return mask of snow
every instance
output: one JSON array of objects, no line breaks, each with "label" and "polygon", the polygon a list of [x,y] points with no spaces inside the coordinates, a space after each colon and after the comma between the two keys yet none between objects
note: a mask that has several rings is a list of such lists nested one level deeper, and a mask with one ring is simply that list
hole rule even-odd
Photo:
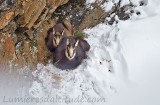
[{"label": "snow", "polygon": [[93,8],[91,5],[91,4],[96,2],[96,0],[86,0],[85,4],[87,9],[88,8],[94,9]]},{"label": "snow", "polygon": [[[125,5],[130,4],[130,0],[121,0],[121,4],[120,5],[122,7],[122,6],[125,6]],[[132,0],[132,1],[137,1],[137,0]],[[138,0],[139,1],[139,0]]]},{"label": "snow", "polygon": [[[30,91],[31,96],[36,97],[48,96],[53,97],[59,96],[64,98],[65,97],[74,98],[79,96],[80,97],[85,97],[86,100],[95,98],[105,99],[106,101],[105,102],[101,102],[101,104],[105,104],[108,100],[107,100],[111,94],[115,93],[120,90],[124,86],[126,81],[127,81],[127,70],[126,63],[121,53],[119,43],[116,43],[116,34],[118,31],[117,25],[109,26],[105,24],[100,24],[95,27],[91,29],[85,29],[84,32],[90,36],[86,39],[92,47],[88,53],[88,59],[87,59],[76,69],[72,71],[63,71],[56,68],[50,62],[49,64],[45,66],[41,64],[37,65],[37,70],[33,72],[33,76],[39,81],[33,81],[32,86],[29,91]],[[87,101],[86,103],[91,105],[91,103]],[[97,103],[96,102],[92,102],[93,105]],[[70,104],[76,104],[71,102]],[[63,104],[68,104],[64,102]],[[49,103],[45,105],[50,105]],[[123,64],[120,63],[123,62]]]},{"label": "snow", "polygon": [[[49,64],[46,66],[42,66],[42,68],[37,76],[42,81],[42,85],[45,87],[44,91],[46,92],[45,95],[50,95],[50,93],[55,93],[50,96],[60,95],[62,97],[74,97],[78,96],[85,97],[83,96],[94,97],[98,97],[105,98],[108,104],[113,105],[117,104],[122,105],[132,104],[140,105],[144,104],[148,105],[160,103],[158,99],[159,92],[158,91],[160,85],[158,85],[157,80],[159,80],[159,72],[160,66],[158,65],[159,59],[160,46],[159,40],[160,38],[158,34],[159,32],[158,27],[159,15],[157,15],[158,11],[153,11],[151,12],[151,8],[155,10],[155,4],[158,8],[157,3],[151,2],[154,6],[152,5],[148,5],[144,7],[136,7],[136,10],[141,12],[140,16],[134,15],[132,16],[131,20],[125,21],[119,21],[119,24],[110,26],[102,23],[91,29],[85,29],[84,32],[89,35],[87,40],[91,46],[91,51],[87,54],[89,55],[88,59],[83,62],[76,70],[67,72],[57,69]],[[46,80],[46,76],[43,74],[46,68],[55,75],[59,75],[62,83],[51,87],[53,80],[55,84],[57,80],[52,78],[53,79]],[[30,91],[34,91],[31,87]],[[107,104],[105,103],[99,103],[102,104]],[[52,82],[47,82],[51,80]],[[69,104],[74,104],[73,102]],[[86,104],[91,104],[90,102]]]},{"label": "snow", "polygon": [[123,91],[121,91],[111,98],[109,105],[117,105],[115,104],[124,105],[150,105],[154,104],[156,105],[160,104],[160,99],[159,101],[160,93],[159,89],[160,87],[160,81],[159,83],[160,77],[159,78],[160,72],[160,64],[159,66],[160,58],[160,37],[159,33],[160,33],[159,27],[160,21],[160,15],[158,11],[157,7],[159,8],[160,4],[157,0],[157,2],[153,1],[148,2],[152,4],[149,4],[145,7],[139,7],[136,9],[143,11],[143,15],[132,18],[132,20],[124,21],[126,22],[121,22],[118,26],[120,30],[118,36],[120,40],[122,46],[121,48],[128,67],[128,75],[130,83],[128,85]]},{"label": "snow", "polygon": [[152,105],[152,104],[156,105],[160,104],[160,99],[159,101],[160,93],[159,89],[160,87],[160,81],[159,83],[160,77],[159,78],[160,72],[160,64],[159,66],[160,58],[160,37],[159,33],[160,33],[159,27],[160,21],[160,15],[157,14],[156,16],[146,18],[142,20],[134,21],[128,21],[124,23],[121,23],[124,25],[120,25],[121,30],[119,32],[119,37],[121,41],[124,57],[128,65],[129,80],[134,84],[129,85],[129,87],[124,91],[118,94],[117,98],[112,98],[117,101],[112,101],[112,105],[118,104],[120,103],[124,105]]},{"label": "snow", "polygon": [[114,5],[115,4],[111,1],[107,2],[105,2],[101,7],[107,12],[111,10]]},{"label": "snow", "polygon": [[[160,98],[160,81],[160,64],[159,66],[160,58],[160,32],[159,28],[160,20],[160,0],[144,0],[147,5],[145,6],[138,6],[134,9],[141,12],[141,15],[133,14],[131,19],[126,21],[121,21],[117,19],[120,22],[117,24],[113,24],[112,26],[102,23],[94,27],[89,29],[85,29],[84,31],[88,36],[87,40],[92,47],[88,53],[88,58],[76,69],[72,71],[63,71],[53,66],[52,62],[49,61],[47,65],[39,64],[37,65],[37,69],[32,72],[34,78],[28,91],[28,93],[31,97],[38,98],[44,98],[49,97],[49,99],[59,97],[62,99],[61,102],[50,102],[38,103],[35,105],[63,105],[67,104],[72,105],[98,105],[96,104],[105,105],[159,105],[160,103],[159,96]],[[111,9],[112,2],[109,2],[102,5],[103,9],[107,10]],[[135,4],[139,5],[139,0],[130,0]],[[93,101],[93,99],[104,99],[104,101],[100,102]],[[96,0],[87,0],[86,3],[87,4],[94,2]],[[127,4],[129,0],[123,0],[123,5]],[[79,102],[73,100],[80,99],[84,100]],[[117,3],[117,0],[113,1]],[[74,99],[71,101],[68,99]]]},{"label": "snow", "polygon": [[86,5],[90,4],[95,2],[97,0],[86,0]]}]

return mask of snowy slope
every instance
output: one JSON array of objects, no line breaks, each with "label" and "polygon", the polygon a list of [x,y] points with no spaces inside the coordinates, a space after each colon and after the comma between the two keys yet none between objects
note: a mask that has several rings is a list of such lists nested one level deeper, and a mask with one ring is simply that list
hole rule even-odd
[{"label": "snowy slope", "polygon": [[[63,71],[56,68],[51,64],[46,65],[46,66],[39,64],[36,71],[32,74],[40,81],[35,81],[30,89],[30,92],[31,96],[36,97],[42,97],[47,96],[54,97],[59,96],[63,98],[67,97],[72,98],[81,97],[84,97],[86,101],[89,98],[105,98],[106,101],[101,104],[104,104],[107,102],[108,95],[116,92],[119,86],[117,85],[122,81],[120,81],[122,77],[125,77],[125,72],[122,66],[118,60],[119,58],[122,62],[124,60],[119,54],[114,56],[113,55],[109,53],[109,50],[115,54],[115,52],[119,52],[117,49],[118,44],[112,44],[116,46],[114,47],[116,48],[109,48],[107,47],[111,40],[115,40],[111,38],[109,39],[103,37],[110,37],[107,35],[111,35],[109,30],[116,30],[112,32],[117,32],[117,28],[103,24],[101,24],[92,29],[89,29],[83,30],[90,35],[88,39],[87,39],[91,46],[91,51],[87,54],[89,55],[88,59],[83,62],[78,68],[72,71]],[[120,75],[117,73],[113,67],[114,66],[112,62],[114,62],[117,68],[118,68],[119,72],[121,71]],[[115,60],[115,62],[111,60],[113,56],[113,60],[114,59],[117,59],[117,61]],[[99,29],[103,29],[106,31],[99,31]],[[91,102],[86,102],[87,104],[91,104]],[[76,104],[73,102],[71,102],[71,104]],[[67,104],[65,101],[63,104]],[[98,104],[93,102],[92,104]],[[45,104],[48,105],[49,103]]]},{"label": "snowy slope", "polygon": [[[159,16],[157,15],[160,11],[157,11],[159,1],[152,2],[148,1],[148,5],[144,7],[136,7],[136,10],[141,12],[141,16],[133,15],[130,21],[121,21],[118,25],[114,25],[110,26],[102,23],[91,29],[85,29],[84,32],[89,35],[87,40],[91,46],[91,51],[87,54],[89,55],[88,59],[83,62],[76,70],[67,72],[68,71],[62,71],[49,64],[45,66],[43,65],[38,65],[37,70],[33,74],[39,81],[35,81],[30,89],[30,94],[34,97],[41,97],[49,95],[50,97],[54,97],[57,95],[61,97],[65,97],[74,98],[78,96],[83,97],[86,99],[91,98],[105,98],[105,102],[97,103],[99,104],[105,104],[107,103],[113,105],[129,105],[127,104],[140,105],[146,104],[150,105],[154,103],[156,104],[160,102],[157,99],[159,94],[158,91],[159,85],[158,84],[159,76],[158,78],[160,68],[158,64],[159,60],[159,47],[160,43],[158,42],[160,38],[158,34],[159,33],[158,26]],[[96,102],[85,102],[85,104],[93,104],[97,104]],[[127,3],[129,1],[124,1],[123,4]],[[75,104],[74,102],[70,102],[70,104]],[[67,104],[67,102],[63,102],[63,104]],[[84,104],[82,103],[76,103],[79,104]],[[59,102],[55,104],[60,104]],[[47,103],[46,105],[51,104]],[[135,4],[138,2],[134,2]]]},{"label": "snowy slope", "polygon": [[[84,32],[89,35],[87,40],[91,46],[91,49],[88,53],[88,58],[76,69],[72,71],[63,71],[53,66],[52,62],[48,61],[50,62],[46,65],[40,64],[37,65],[37,69],[32,73],[34,79],[28,92],[31,97],[40,98],[50,98],[48,99],[59,97],[61,102],[52,102],[44,102],[30,103],[30,105],[63,105],[67,104],[72,105],[113,105],[159,105],[160,103],[159,96],[160,98],[160,81],[160,64],[159,66],[160,58],[160,32],[159,28],[160,20],[160,0],[144,0],[147,5],[147,6],[138,7],[134,8],[142,13],[139,15],[133,14],[131,19],[127,21],[119,21],[118,25],[114,24],[112,26],[102,23],[90,29],[85,29]],[[103,5],[102,8],[105,10],[111,9],[112,2]],[[87,0],[86,3],[88,5],[97,0]],[[130,0],[123,0],[122,5],[127,4]],[[140,0],[131,0],[134,4],[138,4]],[[94,99],[105,99],[101,102],[99,102]],[[77,98],[82,100],[77,102]],[[118,0],[113,1],[117,2]],[[87,99],[91,99],[90,101]]]},{"label": "snowy slope", "polygon": [[122,46],[123,54],[128,66],[128,76],[131,83],[126,89],[127,90],[120,92],[116,98],[115,96],[111,102],[112,104],[110,105],[117,105],[115,104],[124,105],[159,105],[160,103],[159,97],[160,97],[160,68],[160,31],[159,27],[160,23],[160,15],[156,14],[155,16],[149,17],[146,18],[141,20],[135,21],[128,21],[124,23],[121,23],[124,25],[120,25],[120,29],[119,36]]}]

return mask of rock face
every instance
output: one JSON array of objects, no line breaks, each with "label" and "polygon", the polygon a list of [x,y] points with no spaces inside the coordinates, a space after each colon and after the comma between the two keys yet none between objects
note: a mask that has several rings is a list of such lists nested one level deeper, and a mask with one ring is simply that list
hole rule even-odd
[{"label": "rock face", "polygon": [[10,12],[3,14],[3,16],[0,20],[1,21],[0,24],[0,29],[2,29],[7,25],[8,25],[11,20],[12,18],[13,20],[14,12],[10,11],[12,12]]},{"label": "rock face", "polygon": [[[126,11],[132,11],[132,8],[135,6],[131,4],[133,3],[126,4],[128,5],[121,6],[121,0],[117,0],[120,1],[115,3],[114,4],[111,10],[109,10],[106,12],[103,8],[103,4],[110,1],[115,2],[112,0],[97,0],[88,7],[86,7],[85,2],[87,1],[83,0],[77,0],[79,1],[73,0],[68,0],[70,1],[66,4],[62,6],[58,7],[58,8],[54,13],[54,18],[58,18],[58,21],[60,21],[67,17],[71,17],[71,23],[73,24],[75,32],[81,32],[82,30],[86,28],[90,28],[95,26],[100,23],[103,22],[107,24],[112,24],[117,21],[115,21],[115,17],[118,16],[119,19],[122,20],[127,20],[130,16],[131,14],[129,12],[127,13]],[[111,19],[106,19],[106,17],[110,18]]]},{"label": "rock face", "polygon": [[52,27],[55,24],[56,20],[51,18],[53,13],[57,7],[64,4],[68,2],[68,0],[15,0],[7,1],[3,0],[1,1],[0,2],[0,64],[13,66],[17,64],[19,68],[20,67],[27,65],[33,66],[38,63],[46,63],[52,54],[46,48],[44,40],[47,34],[48,29]]},{"label": "rock face", "polygon": [[[132,7],[135,7],[131,4],[121,7],[121,0],[119,0],[118,4],[114,4],[113,9],[107,12],[103,10],[100,6],[104,3],[109,1],[103,0],[99,1],[95,3],[91,4],[92,9],[86,8],[85,0],[1,0],[0,3],[0,64],[9,65],[14,68],[16,63],[19,67],[26,65],[34,66],[38,63],[42,63],[44,64],[48,62],[48,60],[52,58],[52,54],[48,50],[45,44],[45,38],[49,29],[55,25],[55,23],[61,21],[67,17],[71,17],[71,22],[74,27],[74,32],[79,34],[81,37],[81,32],[84,28],[88,28],[93,27],[101,22],[105,22],[107,24],[112,24],[117,22],[115,18],[117,15],[120,20],[124,20],[128,19],[131,14],[130,13],[126,14],[126,11],[131,11],[133,14]],[[106,17],[110,17],[110,20],[107,20]]]}]

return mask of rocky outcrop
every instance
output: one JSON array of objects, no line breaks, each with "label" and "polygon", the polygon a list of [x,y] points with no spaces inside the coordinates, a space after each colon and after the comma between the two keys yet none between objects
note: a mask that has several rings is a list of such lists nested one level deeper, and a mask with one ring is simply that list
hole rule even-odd
[{"label": "rocky outcrop", "polygon": [[[90,28],[93,27],[102,22],[105,22],[107,24],[112,24],[117,21],[115,19],[117,15],[120,20],[125,20],[129,19],[129,18],[131,14],[129,11],[133,11],[134,5],[131,4],[133,3],[126,4],[128,5],[121,6],[121,0],[119,0],[119,2],[114,3],[114,4],[111,10],[105,11],[103,8],[103,4],[110,1],[115,2],[111,0],[96,0],[96,2],[90,4],[90,6],[86,8],[85,1],[86,0],[80,0],[76,1],[74,0],[70,0],[68,3],[62,6],[58,7],[58,8],[54,13],[54,18],[58,18],[58,21],[60,21],[67,17],[71,17],[71,21],[74,27],[75,32],[78,33],[82,31],[82,30],[86,28]],[[105,18],[108,17],[109,19]],[[126,12],[127,11],[129,12]]]},{"label": "rocky outcrop", "polygon": [[9,65],[14,68],[15,66],[21,67],[25,65],[30,65],[31,67],[37,64],[38,63],[46,63],[51,56],[51,54],[46,47],[45,44],[44,40],[47,34],[48,29],[52,27],[55,23],[56,21],[57,20],[52,18],[52,15],[56,8],[68,2],[68,0],[13,0],[9,2],[2,0],[0,3],[0,55],[0,64],[3,65]]},{"label": "rocky outcrop", "polygon": [[[111,8],[113,9],[107,12],[105,11],[100,6],[109,1],[103,0],[99,1],[99,0],[95,3],[91,4],[92,8],[85,8],[85,0],[32,0],[1,0],[0,3],[0,64],[13,66],[16,65],[21,66],[28,65],[33,66],[38,63],[42,63],[44,64],[48,62],[48,60],[52,58],[52,54],[48,50],[45,44],[45,38],[49,29],[54,26],[56,22],[59,22],[63,20],[67,17],[71,17],[71,22],[74,28],[75,35],[85,37],[82,32],[83,29],[93,27],[101,22],[105,22],[107,24],[111,24],[116,23],[116,15],[121,20],[125,20],[130,17],[131,13],[136,12],[131,9],[134,7],[131,3],[122,7],[121,5],[121,0]],[[129,10],[130,12],[125,13]],[[110,19],[105,18],[109,17]]]},{"label": "rocky outcrop", "polygon": [[14,12],[7,12],[9,13],[4,13],[2,18],[0,20],[0,29],[2,29],[6,26],[8,25],[11,20],[12,18],[13,20]]}]

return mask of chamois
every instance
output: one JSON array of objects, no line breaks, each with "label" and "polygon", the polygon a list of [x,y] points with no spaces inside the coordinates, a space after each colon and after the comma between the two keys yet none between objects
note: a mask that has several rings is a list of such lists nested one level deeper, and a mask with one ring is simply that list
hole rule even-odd
[{"label": "chamois", "polygon": [[45,41],[47,47],[50,51],[54,53],[55,51],[55,50],[61,41],[61,39],[65,36],[72,36],[73,34],[73,28],[70,22],[70,20],[65,20],[61,23],[59,23],[55,25],[55,26],[50,29],[49,30],[47,34],[47,38],[46,36]]},{"label": "chamois", "polygon": [[[54,65],[58,68],[63,69],[61,70],[68,69],[74,69],[80,65],[82,63],[83,59],[87,58],[86,53],[86,51],[88,51],[90,47],[88,43],[85,40],[75,36],[70,36],[68,37],[64,37],[59,45],[56,49],[55,54],[55,61]],[[89,47],[86,47],[87,46]]]}]

